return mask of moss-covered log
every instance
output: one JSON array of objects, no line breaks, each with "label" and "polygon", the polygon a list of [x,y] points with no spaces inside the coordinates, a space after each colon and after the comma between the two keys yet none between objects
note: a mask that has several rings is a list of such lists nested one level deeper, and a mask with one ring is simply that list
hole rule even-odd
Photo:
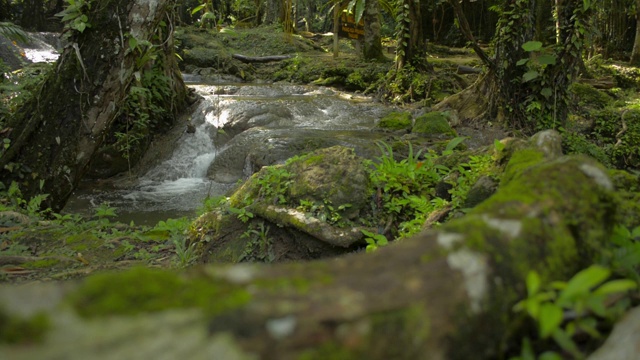
[{"label": "moss-covered log", "polygon": [[97,0],[89,2],[78,2],[70,8],[69,45],[65,48],[53,71],[49,73],[40,88],[29,101],[25,103],[8,125],[10,145],[0,158],[0,179],[6,184],[16,180],[20,182],[22,193],[27,199],[41,192],[50,194],[46,204],[56,210],[61,209],[70,194],[87,170],[96,152],[110,133],[117,118],[123,114],[128,98],[135,95],[130,90],[136,86],[141,87],[147,70],[156,67],[169,88],[166,92],[170,98],[162,107],[170,114],[184,108],[186,89],[179,73],[173,53],[172,24],[174,0]]},{"label": "moss-covered log", "polygon": [[[508,354],[519,324],[512,310],[513,304],[525,295],[524,280],[529,270],[536,269],[545,280],[566,280],[594,258],[610,234],[617,205],[612,183],[601,166],[589,158],[558,155],[557,133],[541,133],[524,146],[515,142],[505,151],[511,155],[498,191],[464,217],[450,222],[435,231],[428,231],[368,254],[362,253],[324,261],[270,265],[250,264],[199,267],[186,274],[176,275],[164,271],[140,270],[91,277],[80,283],[58,286],[47,284],[0,288],[0,304],[10,316],[21,317],[11,323],[30,324],[31,317],[40,309],[49,315],[50,326],[39,345],[0,347],[0,357],[13,359],[52,358],[82,359],[115,357],[132,351],[150,358],[215,358],[236,359],[494,359]],[[19,299],[27,298],[44,299],[27,304]]]}]

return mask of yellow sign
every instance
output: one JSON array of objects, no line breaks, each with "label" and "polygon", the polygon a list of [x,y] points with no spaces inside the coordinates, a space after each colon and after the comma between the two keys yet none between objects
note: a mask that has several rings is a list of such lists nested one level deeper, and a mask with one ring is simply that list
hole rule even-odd
[{"label": "yellow sign", "polygon": [[339,36],[346,37],[353,39],[361,39],[364,35],[364,20],[361,18],[357,25],[355,22],[355,16],[352,14],[347,14],[346,12],[342,12],[340,19],[340,27]]}]

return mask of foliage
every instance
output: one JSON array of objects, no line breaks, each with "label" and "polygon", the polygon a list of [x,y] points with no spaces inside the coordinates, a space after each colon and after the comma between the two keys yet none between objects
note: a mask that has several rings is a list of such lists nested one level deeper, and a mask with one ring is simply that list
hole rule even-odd
[{"label": "foliage", "polygon": [[115,217],[117,216],[116,209],[110,206],[109,203],[103,202],[95,209],[95,215],[98,219],[102,219],[111,217]]},{"label": "foliage", "polygon": [[[48,194],[39,194],[28,200],[24,199],[17,182],[12,182],[8,188],[5,188],[4,184],[0,183],[0,198],[2,198],[4,203],[0,203],[0,210],[13,210],[27,215],[32,218],[42,218],[52,211],[49,209],[41,209],[42,202],[48,197]],[[40,189],[42,189],[44,185],[44,181],[40,181]]]},{"label": "foliage", "polygon": [[407,158],[399,161],[395,161],[392,147],[385,143],[377,142],[382,154],[377,163],[370,163],[373,168],[370,174],[371,182],[377,190],[378,207],[382,210],[382,217],[388,219],[390,223],[395,224],[401,231],[401,235],[406,236],[413,234],[418,230],[415,225],[420,224],[424,219],[429,210],[428,201],[434,193],[433,187],[449,169],[434,163],[434,157],[431,153],[421,157],[420,151],[414,154],[412,146],[409,142],[409,153]]},{"label": "foliage", "polygon": [[640,225],[631,230],[621,225],[615,225],[609,246],[603,251],[603,260],[611,266],[613,270],[629,278],[633,278],[636,282],[640,282]]},{"label": "foliage", "polygon": [[25,43],[29,42],[30,37],[21,27],[10,22],[0,22],[0,35],[5,37],[11,40],[25,42]]},{"label": "foliage", "polygon": [[366,251],[368,253],[376,251],[379,247],[388,245],[388,240],[383,234],[373,233],[366,230],[360,230],[365,236],[365,241],[367,242]]},{"label": "foliage", "polygon": [[263,262],[273,262],[275,259],[275,254],[272,240],[268,235],[269,227],[265,226],[264,222],[259,222],[258,224],[253,224],[242,234],[241,238],[244,238],[248,240],[245,247],[244,251],[240,256],[238,260],[240,262],[246,261],[250,262],[254,262],[258,261]]},{"label": "foliage", "polygon": [[174,245],[177,258],[177,266],[180,268],[184,268],[192,264],[196,261],[197,257],[196,248],[197,243],[188,244],[186,237],[182,236],[176,236],[178,237],[173,237],[172,241]]},{"label": "foliage", "polygon": [[315,202],[302,199],[297,209],[326,223],[338,226],[345,225],[341,213],[352,206],[351,204],[342,204],[336,208],[332,205],[330,200],[325,199],[321,202]]},{"label": "foliage", "polygon": [[80,33],[83,33],[85,29],[90,28],[91,26],[86,12],[91,9],[91,0],[64,0],[67,4],[66,8],[61,12],[55,15],[61,18],[60,22],[64,23],[64,28],[63,33],[70,30],[74,30]]},{"label": "foliage", "polygon": [[472,187],[482,175],[487,174],[493,164],[493,160],[491,155],[470,155],[468,162],[459,164],[455,170],[457,171],[458,175],[455,179],[454,185],[450,192],[452,196],[451,204],[454,209],[461,209],[467,197],[467,195]]},{"label": "foliage", "polygon": [[[582,359],[584,356],[572,338],[577,333],[587,334],[595,339],[601,337],[598,327],[598,319],[606,319],[613,320],[622,314],[628,305],[626,301],[618,301],[610,307],[611,295],[624,293],[637,287],[636,282],[627,279],[607,280],[611,274],[610,269],[597,265],[593,265],[579,272],[567,282],[557,281],[545,286],[536,271],[529,272],[526,280],[527,298],[519,302],[513,307],[516,312],[525,312],[538,324],[539,336],[543,339],[552,338],[562,350],[576,359]],[[522,356],[516,359],[531,359],[535,358],[529,346],[524,346]],[[539,357],[541,359],[563,359],[560,355],[547,352]]]},{"label": "foliage", "polygon": [[285,194],[291,183],[293,175],[287,171],[283,166],[272,166],[267,168],[265,172],[257,179],[257,184],[261,187],[257,195],[266,201],[275,204],[285,205],[287,201]]}]

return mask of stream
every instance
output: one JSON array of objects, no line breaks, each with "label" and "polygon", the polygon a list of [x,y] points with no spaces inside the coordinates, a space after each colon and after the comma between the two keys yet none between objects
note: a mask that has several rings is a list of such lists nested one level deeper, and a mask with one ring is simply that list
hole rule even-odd
[{"label": "stream", "polygon": [[224,195],[240,180],[245,179],[262,166],[282,162],[291,156],[318,148],[340,144],[350,146],[361,152],[366,151],[380,135],[370,131],[379,119],[392,109],[363,97],[358,97],[328,88],[285,84],[208,83],[197,76],[185,75],[184,79],[203,99],[189,118],[195,132],[182,130],[177,139],[156,144],[156,147],[173,150],[158,152],[146,157],[140,167],[149,169],[136,176],[126,176],[115,181],[100,181],[84,182],[68,201],[64,211],[90,216],[103,202],[116,209],[118,215],[115,220],[142,225],[153,225],[160,220],[195,215],[205,198]]}]

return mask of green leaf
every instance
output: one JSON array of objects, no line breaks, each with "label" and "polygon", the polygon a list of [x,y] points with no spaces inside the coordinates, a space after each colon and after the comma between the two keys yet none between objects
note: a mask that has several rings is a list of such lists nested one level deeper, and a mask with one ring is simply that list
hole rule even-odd
[{"label": "green leaf", "polygon": [[494,148],[495,148],[497,152],[501,152],[505,147],[505,144],[500,141],[501,140],[495,139],[494,142]]},{"label": "green leaf", "polygon": [[132,51],[137,47],[138,43],[137,39],[135,37],[131,36],[129,39],[128,44],[129,42],[129,46]]},{"label": "green leaf", "polygon": [[85,30],[86,26],[86,23],[82,22],[75,24],[75,29],[79,31],[81,33]]},{"label": "green leaf", "polygon": [[575,357],[573,358],[579,358],[577,359],[583,358],[583,354],[579,350],[577,346],[568,334],[561,329],[559,327],[553,334],[553,339],[561,348],[570,353]]},{"label": "green leaf", "polygon": [[562,322],[563,318],[563,313],[562,309],[558,306],[554,304],[550,303],[546,303],[541,305],[540,310],[539,322],[540,328],[540,335],[542,338],[546,338],[553,334],[559,327]]},{"label": "green leaf", "polygon": [[537,60],[540,64],[545,65],[555,65],[556,63],[557,57],[554,55],[545,54],[538,57]]},{"label": "green leaf", "polygon": [[528,273],[526,281],[527,291],[529,297],[535,295],[538,291],[540,287],[541,282],[540,277],[537,273],[537,272],[532,270]]},{"label": "green leaf", "polygon": [[606,295],[615,293],[624,292],[637,288],[637,284],[633,281],[628,279],[620,279],[618,280],[613,280],[606,283],[602,285],[594,291],[594,295]]},{"label": "green leaf", "polygon": [[530,60],[528,59],[523,59],[519,60],[516,64],[518,66],[520,66],[525,64]]},{"label": "green leaf", "polygon": [[542,43],[538,41],[531,41],[524,43],[522,46],[523,49],[528,52],[537,51],[541,49],[542,47]]},{"label": "green leaf", "polygon": [[547,351],[543,353],[538,357],[538,360],[563,360],[564,358],[562,356],[555,352],[551,351]]},{"label": "green leaf", "polygon": [[567,283],[567,287],[561,292],[557,303],[562,303],[568,300],[572,300],[578,296],[587,292],[592,288],[606,280],[610,275],[611,271],[608,269],[598,265],[593,265],[579,272]]},{"label": "green leaf", "polygon": [[191,11],[191,15],[193,15],[198,12],[202,10],[206,5],[206,3],[204,3],[196,7]]},{"label": "green leaf", "polygon": [[539,74],[537,71],[533,70],[532,70],[530,71],[529,71],[523,75],[523,81],[526,82],[527,82],[536,78],[540,75]]},{"label": "green leaf", "polygon": [[362,18],[364,11],[365,5],[365,1],[363,0],[358,0],[356,1],[355,10],[355,23],[358,24]]},{"label": "green leaf", "polygon": [[545,87],[547,88],[543,88],[540,93],[546,98],[549,98],[552,94],[553,96],[553,92],[551,88]]},{"label": "green leaf", "polygon": [[467,137],[456,137],[448,142],[446,146],[445,151],[450,151],[452,150],[465,140],[466,140]]}]

